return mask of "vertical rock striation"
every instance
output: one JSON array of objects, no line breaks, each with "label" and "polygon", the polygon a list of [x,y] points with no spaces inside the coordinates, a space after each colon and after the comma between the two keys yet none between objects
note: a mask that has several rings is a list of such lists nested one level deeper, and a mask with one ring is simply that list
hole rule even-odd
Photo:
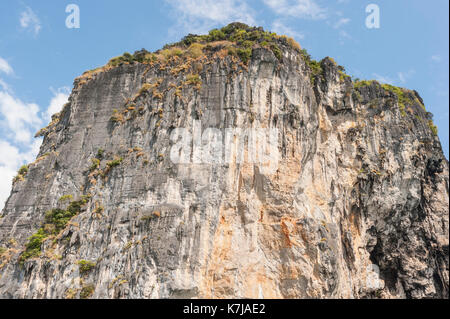
[{"label": "vertical rock striation", "polygon": [[[48,127],[38,132],[45,137],[37,160],[28,166],[27,172],[18,176],[0,219],[0,298],[448,298],[449,281],[448,222],[449,189],[448,166],[429,114],[417,92],[380,84],[375,81],[352,81],[331,58],[315,62],[288,39],[270,34],[274,42],[246,44],[244,39],[223,38],[243,30],[248,34],[263,30],[234,24],[210,34],[210,39],[188,36],[179,53],[174,45],[153,54],[144,51],[114,59],[106,67],[86,73],[76,80],[69,102]],[[170,134],[177,128],[193,129],[195,121],[200,121],[202,129],[217,128],[225,138],[227,128],[277,128],[279,160],[274,171],[266,172],[253,163],[232,160],[223,164],[173,163],[170,154],[174,143]]]}]

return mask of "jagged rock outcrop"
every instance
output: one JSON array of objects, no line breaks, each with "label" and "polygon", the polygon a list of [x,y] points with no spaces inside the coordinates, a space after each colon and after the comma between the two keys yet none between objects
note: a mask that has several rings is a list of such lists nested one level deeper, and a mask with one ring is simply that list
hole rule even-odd
[{"label": "jagged rock outcrop", "polygon": [[[448,297],[449,280],[448,223],[449,210],[448,163],[444,156],[430,116],[417,92],[382,85],[374,81],[352,81],[332,59],[313,61],[287,38],[273,36],[268,43],[233,37],[239,31],[268,33],[238,24],[212,33],[211,38],[189,36],[178,53],[172,46],[152,54],[145,51],[115,59],[105,67],[85,74],[76,80],[69,102],[48,127],[38,133],[45,137],[37,160],[16,179],[0,220],[0,298],[439,298]],[[170,155],[174,142],[170,137],[175,128],[187,128],[192,132],[195,121],[200,121],[202,129],[217,127],[225,137],[227,128],[273,128],[277,130],[279,158],[274,171],[265,171],[255,163],[232,161],[223,164],[217,163],[173,163]]]}]

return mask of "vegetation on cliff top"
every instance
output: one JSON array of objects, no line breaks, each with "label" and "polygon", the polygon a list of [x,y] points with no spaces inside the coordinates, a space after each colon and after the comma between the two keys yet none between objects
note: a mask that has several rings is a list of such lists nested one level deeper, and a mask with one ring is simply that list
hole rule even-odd
[{"label": "vegetation on cliff top", "polygon": [[416,105],[420,106],[425,112],[426,110],[423,102],[415,91],[404,88],[399,87],[389,84],[384,83],[380,83],[375,80],[363,80],[355,79],[353,82],[354,88],[358,91],[365,87],[373,85],[377,85],[381,87],[385,92],[388,92],[396,96],[401,115],[406,117],[407,113],[406,112],[407,108]]},{"label": "vegetation on cliff top", "polygon": [[190,34],[184,37],[181,41],[171,44],[165,45],[162,49],[155,52],[150,52],[144,49],[137,51],[133,54],[126,52],[122,55],[111,59],[106,66],[85,72],[81,77],[81,84],[90,79],[94,75],[106,69],[114,68],[120,65],[138,63],[150,64],[158,62],[165,63],[171,59],[176,57],[197,58],[217,51],[217,47],[223,47],[229,56],[236,56],[246,65],[250,59],[254,48],[263,47],[270,49],[280,61],[282,58],[282,49],[290,48],[300,52],[302,47],[292,38],[284,35],[278,35],[275,33],[266,31],[261,27],[251,27],[245,24],[236,22],[238,23],[232,23],[220,29],[213,29],[206,35],[200,35]]},{"label": "vegetation on cliff top", "polygon": [[[310,70],[310,79],[313,86],[323,74],[322,64],[325,59],[331,60],[337,67],[340,81],[342,82],[351,77],[345,73],[345,67],[336,64],[332,58],[326,58],[319,61],[312,59],[306,50],[301,48],[299,44],[292,38],[267,31],[260,27],[251,27],[245,24],[236,22],[219,29],[214,29],[205,35],[188,34],[181,41],[166,45],[160,50],[152,52],[143,49],[132,54],[126,52],[121,56],[111,59],[105,67],[86,72],[84,76],[90,78],[94,74],[102,70],[116,67],[125,64],[143,63],[152,65],[156,63],[164,65],[172,61],[171,73],[176,74],[180,71],[186,71],[190,69],[189,63],[183,64],[180,59],[198,59],[222,51],[221,57],[228,55],[240,59],[243,64],[247,65],[253,54],[253,49],[263,47],[271,50],[281,62],[284,50],[292,49],[300,53],[304,61]],[[402,88],[387,84],[381,84],[383,89],[396,95],[402,116],[406,116],[407,107],[418,103],[425,109],[423,103],[412,91]],[[188,75],[187,83],[194,84],[198,90],[201,86],[201,79],[196,72]],[[354,80],[354,96],[360,96],[359,88],[369,85],[375,81],[365,81]],[[116,111],[111,120],[116,123],[124,123],[125,119],[122,113]],[[139,94],[152,90],[153,96],[161,99],[162,95],[153,88],[143,86]],[[437,128],[433,125],[429,125],[434,134]],[[166,66],[162,66],[163,71]]]},{"label": "vegetation on cliff top", "polygon": [[[403,117],[407,116],[407,109],[412,115],[413,111],[412,106],[420,106],[425,112],[426,109],[421,98],[419,96],[416,91],[411,90],[395,86],[390,84],[380,83],[375,80],[363,80],[355,79],[350,81],[353,83],[353,95],[356,100],[361,101],[361,88],[368,87],[374,84],[377,85],[385,91],[395,96],[397,101],[400,112]],[[323,77],[324,68],[323,64],[325,60],[331,61],[336,67],[341,82],[348,78],[352,78],[345,73],[345,68],[337,64],[333,59],[328,57],[319,61],[313,60],[304,48],[300,52],[304,61],[310,70],[310,80],[313,87],[319,78]],[[427,120],[427,124],[434,135],[437,135],[437,129],[432,120]],[[421,117],[420,120],[424,120]]]}]

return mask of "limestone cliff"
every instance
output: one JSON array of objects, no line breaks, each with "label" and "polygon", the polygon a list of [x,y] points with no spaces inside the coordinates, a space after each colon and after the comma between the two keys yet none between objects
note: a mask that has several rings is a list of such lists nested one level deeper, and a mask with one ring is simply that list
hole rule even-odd
[{"label": "limestone cliff", "polygon": [[[153,54],[144,50],[113,59],[104,67],[87,72],[76,80],[68,103],[39,134],[45,137],[37,161],[20,170],[0,219],[0,298],[448,298],[449,281],[448,222],[449,187],[448,166],[429,114],[417,92],[369,81],[353,81],[331,57],[315,62],[291,39],[240,24],[232,24],[205,36],[190,36]],[[173,162],[173,131],[180,127],[194,132],[195,123],[200,123],[202,132],[213,127],[222,132],[222,143],[236,144],[237,138],[226,139],[226,129],[276,129],[278,158],[272,158],[275,170],[265,170],[253,162],[237,160],[235,154],[223,163],[197,162],[189,152],[187,162]],[[200,148],[211,142],[204,134]]]}]

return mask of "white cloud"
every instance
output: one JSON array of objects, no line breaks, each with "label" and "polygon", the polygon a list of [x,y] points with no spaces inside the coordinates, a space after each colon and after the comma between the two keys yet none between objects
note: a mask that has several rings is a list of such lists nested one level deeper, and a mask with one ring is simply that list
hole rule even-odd
[{"label": "white cloud", "polygon": [[[60,111],[63,105],[67,102],[69,94],[69,88],[65,87],[55,90],[51,89],[53,96],[45,112],[40,113],[38,104],[31,103],[26,103],[15,97],[3,87],[3,91],[0,90],[0,135],[8,140],[0,139],[0,173],[0,209],[2,209],[6,200],[10,193],[13,178],[17,173],[18,168],[22,165],[28,163],[33,162],[39,151],[43,139],[33,139],[34,134],[41,125],[43,121],[50,121],[51,115]],[[0,80],[1,87],[7,86],[7,84]]]},{"label": "white cloud", "polygon": [[287,16],[299,18],[307,18],[316,20],[323,19],[327,18],[326,10],[318,5],[314,0],[264,0],[264,3],[272,9],[276,14]]},{"label": "white cloud", "polygon": [[18,168],[22,165],[28,163],[33,162],[39,151],[43,139],[35,139],[34,134],[42,125],[43,122],[49,122],[52,114],[59,112],[68,99],[69,95],[69,87],[63,87],[56,90],[51,88],[53,95],[47,108],[44,112],[39,112],[39,105],[32,103],[25,103],[5,89],[10,87],[0,79],[0,87],[4,87],[0,92],[0,135],[2,138],[0,140],[0,166],[0,209],[2,209],[6,200],[10,193],[13,178],[17,173]]},{"label": "white cloud", "polygon": [[278,20],[275,20],[272,24],[272,31],[278,33],[278,34],[287,35],[294,38],[299,39],[303,39],[305,35],[285,25],[282,21]]},{"label": "white cloud", "polygon": [[33,31],[36,35],[40,32],[41,28],[41,24],[39,19],[35,13],[34,13],[30,7],[26,7],[25,11],[22,12],[20,18],[20,24],[22,28],[27,29]]},{"label": "white cloud", "polygon": [[1,57],[0,58],[0,72],[3,72],[9,75],[13,73],[13,69],[12,68],[6,60]]},{"label": "white cloud", "polygon": [[12,184],[12,180],[17,173],[18,168],[22,165],[26,163],[32,162],[36,157],[39,151],[40,146],[42,142],[41,138],[40,140],[36,139],[31,145],[26,152],[22,152],[16,147],[12,145],[8,142],[0,139],[0,152],[2,155],[0,158],[0,210],[2,209],[6,201],[10,194]]},{"label": "white cloud", "polygon": [[29,141],[34,134],[34,131],[40,126],[42,122],[39,116],[39,105],[32,103],[26,103],[14,97],[9,92],[0,92],[0,115],[4,119],[0,118],[1,127],[3,130],[7,129],[9,137],[17,142],[25,143]]},{"label": "white cloud", "polygon": [[380,75],[376,73],[373,73],[373,75],[377,81],[393,85],[398,85],[398,83],[404,84],[405,83],[417,72],[413,69],[410,70],[405,72],[397,72],[397,76],[396,77]]},{"label": "white cloud", "polygon": [[33,162],[39,151],[43,139],[34,139],[35,132],[42,126],[43,122],[50,122],[52,114],[59,112],[68,99],[70,91],[68,87],[63,87],[55,90],[51,88],[53,95],[47,108],[42,112],[37,104],[24,102],[20,99],[14,96],[8,84],[0,78],[0,155],[0,191],[0,209],[2,209],[6,200],[10,193],[13,178],[17,173],[18,168],[22,165],[28,163]]},{"label": "white cloud", "polygon": [[0,150],[2,155],[0,161],[0,166],[9,168],[15,170],[25,163],[34,161],[39,150],[42,140],[40,139],[35,139],[32,144],[28,147],[28,151],[21,153],[17,147],[4,140],[0,140]]},{"label": "white cloud", "polygon": [[340,45],[344,45],[345,44],[345,40],[348,39],[352,39],[351,35],[344,30],[339,30],[339,35],[338,40],[339,38],[339,43]]},{"label": "white cloud", "polygon": [[0,78],[0,88],[5,91],[7,92],[11,92],[11,89],[9,85],[4,81]]},{"label": "white cloud", "polygon": [[435,62],[440,62],[442,61],[442,57],[441,56],[436,54],[437,55],[432,55],[431,58],[432,61]]},{"label": "white cloud", "polygon": [[346,39],[344,38],[350,39],[352,38],[346,31],[342,30],[339,31],[339,36],[341,40]]},{"label": "white cloud", "polygon": [[346,24],[350,22],[350,19],[348,18],[343,18],[339,19],[334,25],[333,28],[337,29]]},{"label": "white cloud", "polygon": [[[5,203],[11,192],[12,180],[16,173],[16,170],[8,168],[8,167],[0,165],[0,212],[3,208]],[[0,144],[0,151],[4,152],[4,150]]]},{"label": "white cloud", "polygon": [[415,74],[415,70],[410,70],[406,72],[398,72],[398,77],[401,83],[404,83]]},{"label": "white cloud", "polygon": [[375,73],[373,75],[377,81],[384,83],[393,85],[395,81],[391,78],[387,76],[383,76]]},{"label": "white cloud", "polygon": [[51,89],[54,95],[50,102],[49,106],[44,115],[44,120],[48,122],[52,121],[50,120],[52,115],[61,111],[63,106],[68,102],[69,95],[70,91],[68,87],[63,87],[56,90]]},{"label": "white cloud", "polygon": [[245,1],[229,0],[220,1],[210,0],[166,0],[166,2],[173,7],[177,23],[177,27],[182,29],[183,33],[204,33],[213,27],[219,25],[223,25],[232,22],[238,21],[251,25],[255,24],[255,20],[253,16],[253,11]]}]

